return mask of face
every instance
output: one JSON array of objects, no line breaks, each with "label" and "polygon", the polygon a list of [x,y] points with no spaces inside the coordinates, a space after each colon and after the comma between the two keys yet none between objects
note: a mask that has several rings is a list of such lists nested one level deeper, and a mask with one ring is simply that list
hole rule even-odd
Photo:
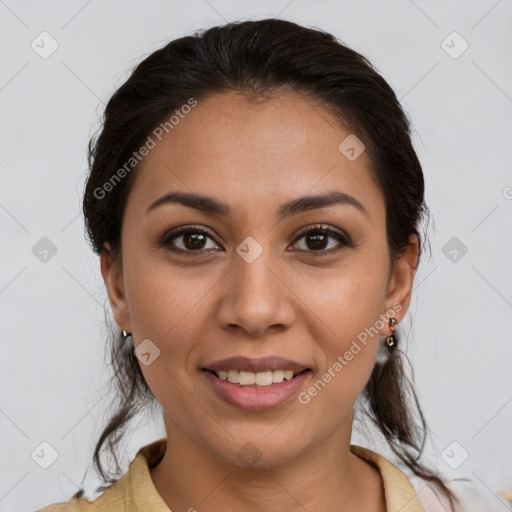
[{"label": "face", "polygon": [[[367,153],[350,160],[337,148],[350,133],[321,106],[292,93],[279,93],[264,101],[250,101],[240,93],[228,92],[202,99],[142,160],[127,201],[122,224],[122,264],[102,254],[102,271],[118,327],[132,333],[145,379],[163,409],[168,438],[183,438],[216,457],[237,464],[271,465],[295,458],[331,439],[350,439],[353,407],[370,376],[382,336],[390,334],[388,319],[394,315],[400,322],[408,307],[418,246],[415,237],[401,259],[391,268],[387,244],[384,197],[370,176]],[[212,201],[194,204],[160,199],[171,192],[207,196]],[[339,201],[308,202],[309,197],[330,195]]]}]

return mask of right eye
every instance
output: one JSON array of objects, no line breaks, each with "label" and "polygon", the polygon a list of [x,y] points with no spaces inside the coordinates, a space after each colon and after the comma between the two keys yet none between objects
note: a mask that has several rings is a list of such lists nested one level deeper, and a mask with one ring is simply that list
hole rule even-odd
[{"label": "right eye", "polygon": [[[176,252],[198,252],[206,250],[214,249],[218,246],[213,239],[213,234],[205,230],[196,228],[193,226],[182,226],[167,233],[162,237],[159,243],[160,246]],[[213,247],[207,247],[208,239],[215,243]]]}]

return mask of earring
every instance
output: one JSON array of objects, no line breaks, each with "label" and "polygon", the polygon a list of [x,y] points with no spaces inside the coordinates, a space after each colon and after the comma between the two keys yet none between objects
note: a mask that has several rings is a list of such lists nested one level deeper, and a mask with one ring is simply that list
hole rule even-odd
[{"label": "earring", "polygon": [[397,322],[396,318],[392,317],[389,321],[390,328],[391,330],[391,334],[387,336],[385,342],[388,347],[392,350],[396,349],[397,344],[397,340],[394,333],[396,328],[394,327]]},{"label": "earring", "polygon": [[130,344],[128,345],[133,345],[133,338],[131,333],[127,333],[126,331],[122,330],[123,343]]}]

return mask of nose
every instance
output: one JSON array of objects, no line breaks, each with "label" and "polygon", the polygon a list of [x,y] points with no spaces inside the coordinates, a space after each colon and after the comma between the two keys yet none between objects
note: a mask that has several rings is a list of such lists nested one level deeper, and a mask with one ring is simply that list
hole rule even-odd
[{"label": "nose", "polygon": [[273,256],[270,248],[264,247],[262,252],[255,260],[250,262],[234,251],[231,271],[227,274],[222,291],[221,303],[218,312],[218,322],[222,328],[233,331],[241,330],[253,337],[261,337],[274,332],[284,331],[294,323],[296,310],[293,300],[294,295],[284,269]]}]

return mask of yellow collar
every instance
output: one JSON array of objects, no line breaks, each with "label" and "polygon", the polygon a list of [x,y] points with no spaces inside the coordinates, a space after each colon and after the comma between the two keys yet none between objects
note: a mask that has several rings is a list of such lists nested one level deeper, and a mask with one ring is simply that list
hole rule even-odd
[{"label": "yellow collar", "polygon": [[376,465],[381,474],[384,485],[387,512],[425,512],[417,496],[417,492],[414,489],[407,476],[399,469],[381,455],[366,448],[355,445],[350,445],[351,452],[367,461]]},{"label": "yellow collar", "polygon": [[[115,483],[94,501],[98,508],[105,512],[116,511],[122,509],[128,512],[171,512],[154,486],[149,469],[160,461],[166,451],[167,441],[165,437],[143,447],[138,451],[127,472]],[[382,456],[366,448],[355,445],[350,445],[351,452],[376,466],[381,473],[384,484],[387,512],[425,512],[417,497],[414,489],[406,475]]]}]

